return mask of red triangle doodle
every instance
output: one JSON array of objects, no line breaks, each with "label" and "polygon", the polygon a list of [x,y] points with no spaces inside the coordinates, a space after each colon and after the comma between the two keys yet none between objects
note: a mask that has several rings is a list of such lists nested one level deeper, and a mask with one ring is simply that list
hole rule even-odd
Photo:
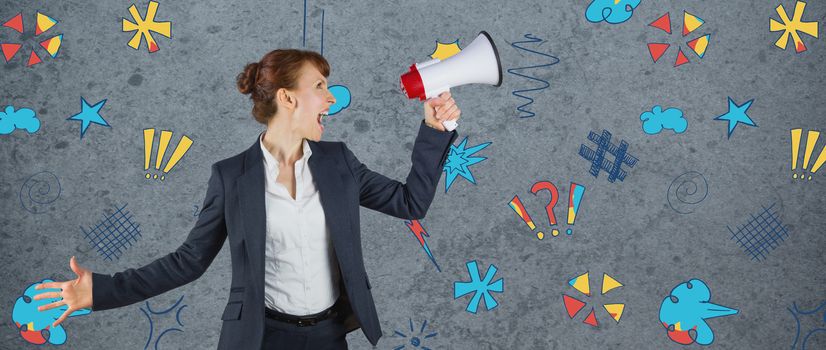
[{"label": "red triangle doodle", "polygon": [[649,26],[651,26],[662,30],[670,34],[672,33],[671,27],[670,14],[668,12],[662,16],[649,24]]},{"label": "red triangle doodle", "polygon": [[805,45],[801,40],[796,47],[796,52],[799,53],[806,51],[807,49]]},{"label": "red triangle doodle", "polygon": [[689,63],[689,62],[687,58],[681,49],[679,49],[676,61],[674,67],[677,67],[687,63]]},{"label": "red triangle doodle", "polygon": [[576,314],[583,308],[585,307],[586,303],[574,298],[567,295],[563,294],[564,305],[569,316],[572,320]]},{"label": "red triangle doodle", "polygon": [[592,309],[588,315],[583,322],[584,323],[594,327],[597,327],[598,325],[595,315],[593,307]]},{"label": "red triangle doodle", "polygon": [[652,60],[656,63],[662,56],[671,45],[664,43],[647,43],[648,47]]},{"label": "red triangle doodle", "polygon": [[3,24],[3,26],[13,29],[19,32],[19,33],[23,33],[22,13],[18,13],[17,15]]},{"label": "red triangle doodle", "polygon": [[30,67],[37,64],[42,62],[42,61],[37,54],[33,51],[32,51],[29,58],[27,65],[27,67]]},{"label": "red triangle doodle", "polygon": [[4,44],[0,44],[0,50],[2,50],[5,59],[7,64],[12,58],[13,58],[22,45],[20,44],[6,43],[2,43]]}]

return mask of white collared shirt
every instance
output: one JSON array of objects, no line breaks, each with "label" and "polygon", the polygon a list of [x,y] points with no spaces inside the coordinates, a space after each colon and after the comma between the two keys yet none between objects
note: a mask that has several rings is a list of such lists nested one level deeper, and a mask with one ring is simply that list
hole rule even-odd
[{"label": "white collared shirt", "polygon": [[280,312],[298,316],[313,314],[323,311],[333,305],[339,296],[339,287],[340,273],[319,195],[308,165],[308,161],[312,152],[307,141],[303,139],[303,157],[295,162],[296,198],[292,198],[287,188],[276,181],[279,172],[277,160],[263,146],[263,132],[260,137],[265,171],[266,238],[265,279],[265,306]]}]

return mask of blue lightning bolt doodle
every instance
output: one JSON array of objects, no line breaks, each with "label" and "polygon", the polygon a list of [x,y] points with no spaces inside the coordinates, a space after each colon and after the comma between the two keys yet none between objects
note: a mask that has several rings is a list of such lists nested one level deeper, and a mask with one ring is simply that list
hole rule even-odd
[{"label": "blue lightning bolt doodle", "polygon": [[446,194],[457,176],[463,177],[472,183],[476,184],[475,179],[470,171],[469,166],[473,165],[487,159],[486,157],[472,157],[472,155],[490,145],[492,142],[483,143],[466,149],[467,140],[467,136],[457,145],[452,145],[446,162],[443,169],[446,173],[445,190]]},{"label": "blue lightning bolt doodle", "polygon": [[519,44],[540,42],[540,45],[545,42],[545,40],[532,36],[532,34],[525,34],[524,36],[527,40],[514,42],[510,45],[516,48],[522,50],[550,58],[553,63],[542,64],[538,65],[514,68],[508,69],[506,72],[535,81],[540,82],[543,86],[531,89],[516,90],[512,92],[513,95],[527,100],[529,101],[517,107],[517,109],[520,113],[520,118],[526,118],[535,116],[536,114],[524,108],[533,103],[535,100],[521,93],[527,92],[544,90],[550,86],[549,82],[545,80],[530,76],[518,72],[516,71],[535,68],[548,67],[559,63],[560,59],[554,56],[526,48],[517,44]]},{"label": "blue lightning bolt doodle", "polygon": [[100,114],[100,110],[105,104],[107,100],[105,99],[92,106],[90,106],[86,100],[81,96],[81,112],[66,119],[79,121],[82,123],[80,133],[82,139],[91,123],[93,123],[108,127],[110,126],[102,117]]},{"label": "blue lightning bolt doodle", "polygon": [[[410,344],[414,348],[420,348],[423,350],[431,350],[431,348],[427,347],[422,344],[422,339],[427,339],[435,336],[438,334],[435,332],[426,335],[422,337],[424,331],[428,321],[424,320],[422,324],[421,328],[418,335],[410,337]],[[404,338],[408,338],[408,336],[400,331],[396,330],[395,329],[394,334]],[[413,326],[412,319],[409,319],[409,324],[411,335],[414,330]],[[394,348],[393,350],[400,350],[405,348],[407,344],[403,344]]]},{"label": "blue lightning bolt doodle", "polygon": [[[175,304],[165,310],[157,311],[152,310],[147,300],[145,303],[146,309],[145,311],[143,307],[139,308],[146,317],[149,322],[149,333],[147,341],[143,350],[147,350],[152,342],[154,331],[154,323],[150,315],[161,315],[169,313],[178,306],[182,301],[185,295],[182,295]],[[176,327],[172,328],[168,328],[162,331],[157,337],[154,342],[154,349],[158,350],[158,346],[163,336],[170,332],[184,332],[181,328]],[[189,305],[181,305],[175,313],[175,320],[179,326],[183,327],[180,317],[181,311]]]},{"label": "blue lightning bolt doodle", "polygon": [[420,220],[413,220],[411,221],[405,220],[405,224],[410,230],[416,238],[429,257],[432,262],[436,267],[437,271],[441,272],[441,270],[428,246],[426,241],[423,237],[429,237],[429,235],[421,225]]},{"label": "blue lightning bolt doodle", "polygon": [[491,264],[488,269],[483,280],[480,280],[479,270],[476,261],[470,261],[465,264],[471,278],[471,282],[454,282],[454,300],[467,294],[474,293],[474,294],[466,309],[466,311],[476,314],[478,309],[481,297],[484,297],[486,309],[489,311],[497,307],[499,305],[490,293],[492,292],[503,293],[503,279],[501,278],[492,283],[490,283],[497,271],[495,265]]}]

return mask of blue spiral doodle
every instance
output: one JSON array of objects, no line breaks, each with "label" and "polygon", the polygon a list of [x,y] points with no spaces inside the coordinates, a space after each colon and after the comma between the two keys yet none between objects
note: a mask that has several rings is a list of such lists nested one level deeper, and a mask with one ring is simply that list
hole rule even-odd
[{"label": "blue spiral doodle", "polygon": [[508,69],[506,72],[542,83],[544,86],[531,89],[516,90],[512,92],[513,95],[527,100],[529,101],[517,107],[517,109],[520,113],[520,118],[526,118],[535,116],[536,114],[524,108],[535,102],[534,99],[520,93],[544,90],[550,86],[549,82],[535,77],[516,72],[520,70],[545,67],[548,67],[559,63],[560,59],[554,56],[529,49],[517,44],[544,42],[544,40],[536,37],[531,34],[525,34],[524,36],[527,40],[514,42],[510,44],[515,48],[550,58],[553,62],[551,63],[522,67]]},{"label": "blue spiral doodle", "polygon": [[27,178],[20,190],[19,195],[20,204],[22,208],[34,214],[42,214],[45,209],[37,207],[56,201],[60,196],[62,189],[58,177],[54,174],[48,171],[42,171]]}]

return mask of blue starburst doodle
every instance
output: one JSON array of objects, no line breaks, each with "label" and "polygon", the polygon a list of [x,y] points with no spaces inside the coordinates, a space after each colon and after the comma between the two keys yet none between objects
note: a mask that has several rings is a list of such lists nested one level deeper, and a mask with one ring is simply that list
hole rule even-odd
[{"label": "blue starburst doodle", "polygon": [[444,172],[446,172],[445,193],[447,193],[455,179],[460,175],[472,183],[476,184],[475,178],[468,167],[487,159],[486,157],[472,157],[475,153],[489,146],[493,142],[488,142],[467,148],[467,136],[457,145],[451,145],[450,151],[446,162],[444,166]]},{"label": "blue starburst doodle", "polygon": [[184,297],[184,294],[172,306],[165,310],[157,311],[152,310],[148,301],[145,302],[146,310],[142,306],[140,309],[146,317],[149,322],[149,333],[147,341],[143,350],[148,350],[152,343],[155,323],[154,323],[151,315],[163,315],[169,313],[177,308],[175,312],[175,321],[181,328],[178,327],[168,328],[159,333],[154,340],[154,349],[158,350],[160,341],[163,336],[170,332],[183,332],[183,325],[180,318],[181,311],[189,305],[183,305],[179,307]]},{"label": "blue starburst doodle", "polygon": [[[411,333],[410,337],[398,330],[394,331],[395,335],[405,338],[409,338],[409,342],[413,349],[419,348],[423,350],[432,350],[432,349],[424,345],[422,340],[427,339],[433,337],[438,334],[435,332],[422,336],[424,332],[427,323],[426,319],[422,324],[419,332],[417,336],[413,336],[414,329],[413,326],[412,319],[409,319],[409,328]],[[394,350],[398,350],[405,349],[407,344],[403,344],[394,348]]]},{"label": "blue starburst doodle", "polygon": [[484,279],[480,280],[480,276],[478,266],[476,261],[470,261],[466,263],[468,272],[471,278],[471,282],[454,282],[454,300],[471,293],[475,293],[465,310],[474,314],[477,312],[481,298],[484,296],[485,306],[488,311],[495,308],[499,305],[490,293],[492,292],[503,293],[503,279],[501,278],[492,283],[491,282],[498,269],[492,263],[485,274]]},{"label": "blue starburst doodle", "polygon": [[66,119],[69,120],[81,121],[81,128],[80,133],[82,139],[91,123],[93,123],[108,127],[111,127],[103,118],[100,114],[100,110],[105,104],[107,100],[105,99],[92,106],[81,96],[81,112]]}]

